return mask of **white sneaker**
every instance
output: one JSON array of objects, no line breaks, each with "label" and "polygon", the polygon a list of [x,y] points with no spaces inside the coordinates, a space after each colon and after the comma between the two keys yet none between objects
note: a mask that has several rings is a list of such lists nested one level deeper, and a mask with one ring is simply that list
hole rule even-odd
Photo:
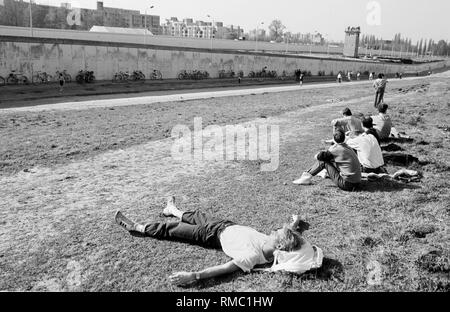
[{"label": "white sneaker", "polygon": [[326,179],[328,176],[329,178],[328,173],[326,169],[324,169],[319,173],[316,175],[322,178],[322,179]]},{"label": "white sneaker", "polygon": [[302,177],[300,179],[293,181],[293,184],[300,185],[308,185],[312,184],[312,180],[311,182],[313,176],[310,174],[306,172],[305,171],[302,175]]}]

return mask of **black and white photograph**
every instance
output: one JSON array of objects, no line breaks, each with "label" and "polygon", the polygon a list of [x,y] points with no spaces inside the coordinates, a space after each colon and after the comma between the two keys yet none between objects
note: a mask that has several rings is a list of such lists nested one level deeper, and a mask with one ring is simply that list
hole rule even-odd
[{"label": "black and white photograph", "polygon": [[0,293],[151,293],[169,308],[209,310],[232,307],[269,309],[282,303],[279,295],[294,301],[304,293],[449,293],[450,285],[450,1],[446,0],[318,0],[314,1],[222,0],[0,0]]}]

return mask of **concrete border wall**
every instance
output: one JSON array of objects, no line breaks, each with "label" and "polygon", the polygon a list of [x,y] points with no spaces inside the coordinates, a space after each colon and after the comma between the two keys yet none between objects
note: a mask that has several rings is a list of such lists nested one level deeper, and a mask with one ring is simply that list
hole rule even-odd
[{"label": "concrete border wall", "polygon": [[133,71],[139,69],[148,77],[154,68],[161,71],[164,78],[176,78],[180,70],[204,70],[209,72],[212,77],[217,77],[220,70],[232,70],[236,72],[243,71],[246,76],[251,71],[259,71],[262,67],[267,66],[269,70],[276,70],[279,74],[284,70],[291,73],[297,68],[309,71],[316,76],[320,70],[328,74],[335,74],[339,71],[370,71],[390,73],[401,72],[405,73],[432,70],[448,65],[449,61],[443,61],[414,65],[408,65],[372,62],[349,59],[333,59],[281,54],[269,53],[257,53],[245,51],[213,50],[201,48],[148,45],[133,43],[83,40],[62,38],[16,37],[0,34],[0,75],[4,77],[12,70],[22,72],[30,78],[36,71],[44,71],[53,75],[57,70],[67,70],[74,78],[79,69],[93,70],[98,80],[110,80],[117,71]]}]

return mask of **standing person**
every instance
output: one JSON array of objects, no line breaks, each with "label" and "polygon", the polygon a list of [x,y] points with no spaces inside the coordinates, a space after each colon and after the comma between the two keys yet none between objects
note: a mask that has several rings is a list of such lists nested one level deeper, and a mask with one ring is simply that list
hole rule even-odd
[{"label": "standing person", "polygon": [[342,75],[340,71],[337,76],[337,80],[339,84],[340,83],[342,82]]},{"label": "standing person", "polygon": [[299,84],[300,84],[301,87],[303,85],[304,75],[302,72],[300,75],[299,81],[300,80]]},{"label": "standing person", "polygon": [[380,73],[378,76],[378,78],[374,81],[373,86],[376,91],[374,106],[376,108],[378,108],[379,104],[383,102],[384,104],[384,95],[387,82],[387,80],[383,77],[385,77],[384,74]]},{"label": "standing person", "polygon": [[359,71],[357,73],[357,78],[358,82],[360,79],[360,75],[361,75]]},{"label": "standing person", "polygon": [[372,81],[374,77],[374,76],[373,72],[370,72],[369,76],[369,80]]},{"label": "standing person", "polygon": [[295,71],[296,81],[299,82],[300,82],[301,69],[300,71],[300,69],[296,69]]},{"label": "standing person", "polygon": [[59,90],[60,93],[64,91],[63,90],[65,83],[65,78],[63,74],[61,73],[59,73],[59,77],[58,78],[60,87]]},{"label": "standing person", "polygon": [[351,79],[351,72],[348,72],[347,75],[348,80],[350,83]]},{"label": "standing person", "polygon": [[344,131],[338,128],[333,135],[334,144],[326,151],[319,152],[315,157],[316,161],[314,165],[306,172],[303,173],[300,179],[293,181],[294,184],[301,185],[311,185],[313,176],[319,175],[324,169],[334,183],[341,189],[345,191],[354,191],[358,186],[361,181],[361,166],[357,156],[353,149],[348,146],[345,142],[346,137]]},{"label": "standing person", "polygon": [[211,278],[241,270],[248,273],[257,265],[273,262],[272,267],[264,270],[269,272],[284,271],[300,274],[314,268],[319,268],[322,264],[323,254],[319,247],[313,246],[300,235],[302,231],[298,217],[294,215],[292,224],[285,224],[282,228],[267,235],[257,231],[251,227],[239,225],[229,220],[214,219],[199,211],[184,212],[175,207],[175,199],[172,195],[168,200],[167,206],[162,212],[165,217],[175,217],[180,221],[174,222],[159,222],[155,221],[145,224],[139,224],[129,219],[119,211],[115,215],[115,222],[132,234],[137,234],[162,240],[175,240],[198,245],[208,248],[222,249],[232,260],[224,264],[213,266],[197,272],[177,272],[169,276],[170,281],[177,285],[185,285],[203,279]]}]

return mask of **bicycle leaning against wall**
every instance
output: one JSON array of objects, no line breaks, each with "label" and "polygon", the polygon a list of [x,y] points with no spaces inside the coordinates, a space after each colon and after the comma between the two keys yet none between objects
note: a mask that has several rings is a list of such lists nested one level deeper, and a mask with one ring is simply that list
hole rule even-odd
[{"label": "bicycle leaning against wall", "polygon": [[28,85],[29,84],[29,80],[23,73],[19,73],[14,70],[13,69],[6,79],[6,83],[9,84],[24,84]]}]

